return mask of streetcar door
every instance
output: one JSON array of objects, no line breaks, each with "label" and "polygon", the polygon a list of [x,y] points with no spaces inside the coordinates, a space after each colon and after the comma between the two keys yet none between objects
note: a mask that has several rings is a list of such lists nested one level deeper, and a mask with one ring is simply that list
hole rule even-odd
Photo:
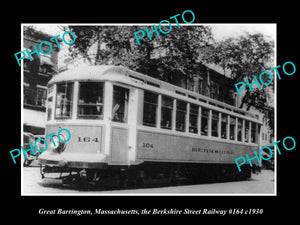
[{"label": "streetcar door", "polygon": [[111,149],[111,163],[122,164],[127,164],[128,160],[128,146],[129,128],[128,121],[129,103],[129,99],[130,89],[121,86],[113,85],[113,91],[111,119],[111,145],[110,143]]}]

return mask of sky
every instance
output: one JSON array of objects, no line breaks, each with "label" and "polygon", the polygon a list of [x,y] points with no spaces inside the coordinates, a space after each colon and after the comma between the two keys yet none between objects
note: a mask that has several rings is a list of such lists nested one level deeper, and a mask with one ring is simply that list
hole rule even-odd
[{"label": "sky", "polygon": [[225,25],[213,25],[212,27],[212,31],[216,40],[218,41],[229,37],[237,37],[237,36],[245,34],[247,32],[251,33],[249,34],[262,33],[267,38],[273,40],[275,40],[276,36],[276,24],[227,24]]},{"label": "sky", "polygon": [[[212,31],[216,40],[218,41],[229,37],[236,37],[240,35],[242,35],[248,32],[251,34],[257,33],[261,33],[272,40],[275,40],[276,36],[276,24],[210,24],[208,25],[212,26]],[[44,32],[54,36],[58,34],[63,33],[55,24],[33,24],[37,29]],[[198,24],[201,25],[206,25],[204,24]]]}]

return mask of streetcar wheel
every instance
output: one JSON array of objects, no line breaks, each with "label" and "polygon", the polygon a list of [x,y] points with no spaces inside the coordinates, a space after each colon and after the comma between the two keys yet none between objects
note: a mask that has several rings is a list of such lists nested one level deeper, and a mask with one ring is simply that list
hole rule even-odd
[{"label": "streetcar wheel", "polygon": [[171,175],[171,185],[176,186],[181,185],[181,181],[179,172],[178,171],[174,171]]},{"label": "streetcar wheel", "polygon": [[145,185],[145,172],[143,171],[139,171],[136,178],[136,183],[135,181],[137,188],[144,187]]}]

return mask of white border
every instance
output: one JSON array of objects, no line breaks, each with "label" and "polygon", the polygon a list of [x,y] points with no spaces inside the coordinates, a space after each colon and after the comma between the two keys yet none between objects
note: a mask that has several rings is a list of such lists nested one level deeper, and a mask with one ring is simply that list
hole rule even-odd
[{"label": "white border", "polygon": [[[134,194],[134,193],[129,194],[125,193],[111,193],[107,194],[95,193],[74,193],[66,194],[68,193],[59,194],[61,193],[33,194],[27,194],[23,192],[23,163],[24,157],[22,153],[21,156],[21,196],[277,196],[277,151],[274,151],[274,193],[213,193],[205,193],[201,194],[197,193],[172,194],[166,193],[138,193]],[[58,25],[96,26],[152,26],[153,24],[158,25],[158,23],[113,23],[115,24],[103,23],[99,24],[97,23],[93,24],[77,23],[21,23],[21,45],[20,49],[23,49],[24,44],[23,41],[23,25],[51,25],[49,26]],[[271,25],[275,26],[274,49],[274,59],[275,67],[277,64],[277,23],[228,23],[224,24],[220,23],[208,23],[200,24],[202,23],[182,24],[179,25],[188,26],[252,26]],[[21,145],[23,142],[23,86],[24,78],[23,63],[22,59],[21,66]],[[277,142],[277,82],[277,76],[273,76],[275,77],[274,98],[274,107],[275,113],[274,118],[275,122],[274,127],[274,138]],[[173,25],[178,25],[175,23],[170,23]],[[162,24],[163,26],[168,24]],[[200,183],[195,185],[201,185]],[[129,191],[128,189],[123,191]],[[131,191],[134,192],[134,189]]]}]

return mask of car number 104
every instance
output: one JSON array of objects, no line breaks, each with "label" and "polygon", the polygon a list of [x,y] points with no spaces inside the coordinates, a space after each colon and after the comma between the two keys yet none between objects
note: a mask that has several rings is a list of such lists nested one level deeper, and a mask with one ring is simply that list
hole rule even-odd
[{"label": "car number 104", "polygon": [[143,143],[142,147],[145,148],[154,148],[154,145],[151,143]]},{"label": "car number 104", "polygon": [[80,142],[99,142],[99,140],[96,136],[96,138],[86,137],[78,137],[77,141]]}]

